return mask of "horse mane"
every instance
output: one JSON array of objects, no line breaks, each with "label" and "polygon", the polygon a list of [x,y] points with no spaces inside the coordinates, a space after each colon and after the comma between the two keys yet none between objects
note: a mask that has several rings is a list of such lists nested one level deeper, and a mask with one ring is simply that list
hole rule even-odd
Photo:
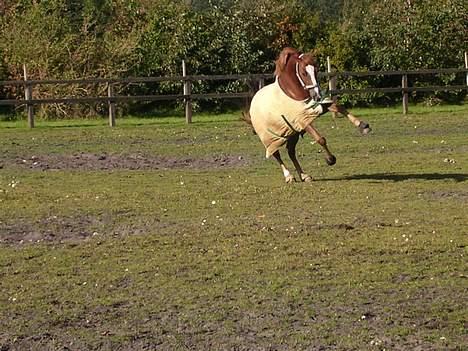
[{"label": "horse mane", "polygon": [[274,75],[278,77],[284,70],[287,64],[290,57],[292,56],[299,57],[299,52],[293,48],[289,47],[285,47],[281,52],[278,58],[275,62],[276,68],[275,66],[275,71]]}]

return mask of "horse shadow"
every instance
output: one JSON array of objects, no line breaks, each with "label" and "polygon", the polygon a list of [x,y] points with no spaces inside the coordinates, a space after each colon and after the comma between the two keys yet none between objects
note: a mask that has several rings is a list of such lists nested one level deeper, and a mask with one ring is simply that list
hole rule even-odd
[{"label": "horse shadow", "polygon": [[382,173],[375,173],[373,174],[360,174],[341,177],[334,178],[322,179],[322,181],[331,181],[354,180],[366,180],[378,182],[382,181],[386,181],[399,182],[411,180],[452,180],[456,182],[463,182],[468,180],[468,174],[460,173],[422,173],[418,174]]}]

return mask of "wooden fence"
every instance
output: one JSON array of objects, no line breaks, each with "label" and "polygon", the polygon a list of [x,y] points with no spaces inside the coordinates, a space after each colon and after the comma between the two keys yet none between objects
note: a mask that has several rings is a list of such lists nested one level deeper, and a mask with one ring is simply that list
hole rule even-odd
[{"label": "wooden fence", "polygon": [[[264,86],[266,81],[274,78],[272,74],[248,74],[226,75],[188,75],[184,61],[182,67],[183,76],[161,77],[151,77],[108,79],[104,78],[96,79],[50,80],[29,80],[24,66],[24,80],[12,81],[0,81],[0,86],[22,86],[24,90],[24,99],[0,100],[0,105],[26,106],[29,127],[34,128],[34,106],[44,104],[73,104],[104,103],[108,105],[109,115],[109,125],[113,127],[116,123],[116,104],[120,102],[141,101],[184,100],[186,123],[192,123],[192,101],[202,99],[225,99],[252,98],[254,91],[235,93],[216,93],[192,94],[192,82],[201,81],[232,80],[240,80],[254,82],[257,88]],[[403,111],[405,115],[408,111],[408,94],[414,92],[455,91],[468,90],[468,56],[465,52],[465,69],[456,68],[396,71],[333,72],[328,59],[328,72],[321,72],[318,76],[328,78],[329,92],[334,98],[346,94],[381,93],[402,93]],[[51,98],[34,99],[32,92],[34,86],[47,85],[73,85],[98,84],[107,85],[107,96]],[[166,95],[134,95],[130,96],[116,95],[114,87],[118,84],[148,83],[157,82],[170,82],[182,82],[183,90],[182,94]],[[371,76],[401,76],[401,86],[384,88],[346,89],[337,89],[337,81],[339,77],[368,77]],[[408,76],[415,75],[440,74],[452,74],[465,73],[466,77],[466,85],[412,87],[408,86]]]}]

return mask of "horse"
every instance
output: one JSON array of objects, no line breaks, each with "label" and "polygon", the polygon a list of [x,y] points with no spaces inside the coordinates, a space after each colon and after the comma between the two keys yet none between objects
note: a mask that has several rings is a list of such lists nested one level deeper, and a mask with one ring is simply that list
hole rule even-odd
[{"label": "horse", "polygon": [[364,135],[368,134],[371,130],[369,124],[360,120],[349,112],[342,106],[335,103],[329,98],[322,98],[318,78],[318,65],[315,56],[309,53],[302,54],[293,48],[288,47],[283,49],[275,62],[275,81],[257,91],[253,97],[248,112],[244,114],[244,119],[251,125],[265,147],[267,159],[272,155],[280,165],[286,183],[291,183],[296,181],[295,177],[290,173],[282,160],[279,149],[285,144],[290,158],[302,182],[311,182],[313,178],[303,171],[296,157],[296,146],[300,137],[307,133],[321,146],[324,151],[327,164],[331,166],[336,163],[336,158],[329,150],[326,139],[321,135],[313,125],[314,119],[327,112],[341,113],[346,116],[353,125]]}]

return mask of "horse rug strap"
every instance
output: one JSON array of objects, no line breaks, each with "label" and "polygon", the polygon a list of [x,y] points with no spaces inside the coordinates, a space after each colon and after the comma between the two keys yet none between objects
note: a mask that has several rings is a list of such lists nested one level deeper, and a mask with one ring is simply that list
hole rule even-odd
[{"label": "horse rug strap", "polygon": [[296,130],[290,123],[284,115],[281,115],[281,117],[282,117],[284,121],[292,131],[296,133],[300,133],[300,131]]}]

